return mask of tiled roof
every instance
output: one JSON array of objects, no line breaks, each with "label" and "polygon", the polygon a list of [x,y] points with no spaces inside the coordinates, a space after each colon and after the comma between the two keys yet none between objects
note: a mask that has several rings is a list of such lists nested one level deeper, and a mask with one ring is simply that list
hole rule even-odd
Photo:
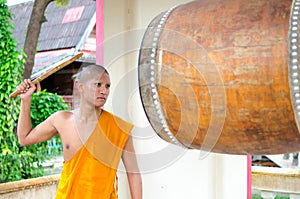
[{"label": "tiled roof", "polygon": [[[95,27],[96,1],[92,0],[73,0],[65,7],[56,7],[55,2],[51,2],[46,9],[45,14],[47,21],[43,23],[40,34],[38,44],[38,51],[45,51],[69,48],[81,48],[84,42],[92,31],[91,24]],[[14,36],[18,41],[18,46],[23,48],[26,35],[27,26],[29,21],[31,11],[33,6],[33,2],[28,2],[20,4],[9,7],[13,14],[13,21],[15,29]]]},{"label": "tiled roof", "polygon": [[[84,54],[79,60],[82,62],[95,62],[96,56],[95,52],[96,50],[95,34],[96,14],[96,5],[95,0],[71,0],[69,4],[65,7],[57,7],[54,2],[50,3],[45,11],[45,15],[47,19],[42,25],[38,43],[38,51],[35,56],[35,65],[34,65],[31,77],[33,79],[37,78],[42,72],[52,69],[59,63],[73,56],[79,51],[83,52]],[[31,12],[33,5],[33,1],[20,4],[9,7],[13,14],[13,21],[15,30],[13,35],[18,41],[18,46],[23,48]]]}]

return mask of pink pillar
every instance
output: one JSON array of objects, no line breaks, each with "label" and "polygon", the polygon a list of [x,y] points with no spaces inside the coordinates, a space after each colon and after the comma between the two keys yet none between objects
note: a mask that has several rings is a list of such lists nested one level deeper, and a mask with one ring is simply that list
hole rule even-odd
[{"label": "pink pillar", "polygon": [[253,156],[249,155],[247,157],[247,199],[251,199],[252,197],[252,172],[251,168],[252,164],[252,157]]},{"label": "pink pillar", "polygon": [[104,50],[103,46],[104,36],[104,0],[96,0],[96,64],[103,65],[104,65]]}]

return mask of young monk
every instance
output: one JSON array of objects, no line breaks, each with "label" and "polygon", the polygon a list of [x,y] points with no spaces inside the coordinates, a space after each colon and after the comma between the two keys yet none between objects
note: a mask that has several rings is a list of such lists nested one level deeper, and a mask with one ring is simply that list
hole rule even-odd
[{"label": "young monk", "polygon": [[32,95],[37,87],[28,79],[24,80],[17,88],[22,94],[20,95],[21,101],[20,113],[18,123],[17,132],[19,143],[24,146],[39,143],[51,139],[54,135],[58,134],[62,140],[64,159],[64,164],[57,192],[56,199],[117,199],[116,174],[121,157],[126,170],[132,199],[142,199],[142,182],[137,163],[132,138],[130,134],[133,128],[133,125],[110,113],[102,109],[107,99],[110,89],[110,78],[108,72],[104,67],[96,65],[89,65],[81,70],[75,77],[75,85],[80,97],[78,107],[71,111],[59,111],[53,114],[43,122],[34,128],[32,128],[30,117],[30,107]]}]

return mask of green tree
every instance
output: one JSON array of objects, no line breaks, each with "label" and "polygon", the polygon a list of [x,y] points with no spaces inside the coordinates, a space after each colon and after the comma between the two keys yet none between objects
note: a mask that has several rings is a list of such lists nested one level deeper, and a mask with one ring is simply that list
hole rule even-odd
[{"label": "green tree", "polygon": [[[49,152],[46,142],[26,147],[20,147],[15,132],[19,111],[20,98],[14,99],[9,98],[9,94],[13,92],[22,79],[22,73],[25,61],[24,58],[26,54],[16,47],[17,41],[11,37],[14,28],[11,22],[11,13],[6,4],[6,0],[0,0],[0,98],[1,102],[0,111],[0,183],[42,176],[44,170],[41,164],[47,159]],[[31,114],[33,126],[35,126],[41,121],[37,119],[43,120],[55,111],[69,109],[68,105],[63,100],[60,96],[43,91],[39,93],[34,93],[32,100],[32,112]]]},{"label": "green tree", "polygon": [[[0,99],[1,103],[0,110],[0,143],[1,147],[0,162],[1,160],[0,169],[0,182],[12,180],[10,176],[3,176],[9,172],[15,172],[14,169],[13,164],[20,164],[19,157],[18,159],[19,149],[18,142],[16,137],[13,133],[16,125],[16,121],[18,116],[18,101],[9,98],[9,94],[13,91],[20,81],[22,75],[24,60],[21,58],[25,55],[18,51],[16,45],[17,41],[11,37],[12,33],[14,29],[12,23],[10,22],[11,18],[11,13],[8,8],[6,4],[6,0],[0,0],[0,80]],[[21,179],[21,174],[16,171],[15,176],[16,179]]]}]

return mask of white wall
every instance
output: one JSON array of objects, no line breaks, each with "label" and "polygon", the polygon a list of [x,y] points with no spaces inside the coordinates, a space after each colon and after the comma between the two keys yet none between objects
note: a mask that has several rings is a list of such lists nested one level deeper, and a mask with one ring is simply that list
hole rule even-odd
[{"label": "white wall", "polygon": [[[105,0],[104,26],[104,62],[111,75],[112,86],[109,100],[106,105],[106,109],[134,123],[138,128],[137,133],[135,133],[135,143],[139,162],[142,173],[145,199],[179,199],[188,198],[192,199],[196,198],[207,199],[244,199],[247,195],[247,160],[246,156],[240,156],[213,154],[203,157],[198,150],[185,150],[167,143],[158,137],[150,126],[145,115],[139,96],[137,71],[138,61],[138,53],[143,34],[151,20],[160,13],[167,10],[171,7],[189,1],[177,0]],[[119,191],[120,199],[125,199],[130,198],[128,189],[127,180],[122,168],[119,174]]]}]

